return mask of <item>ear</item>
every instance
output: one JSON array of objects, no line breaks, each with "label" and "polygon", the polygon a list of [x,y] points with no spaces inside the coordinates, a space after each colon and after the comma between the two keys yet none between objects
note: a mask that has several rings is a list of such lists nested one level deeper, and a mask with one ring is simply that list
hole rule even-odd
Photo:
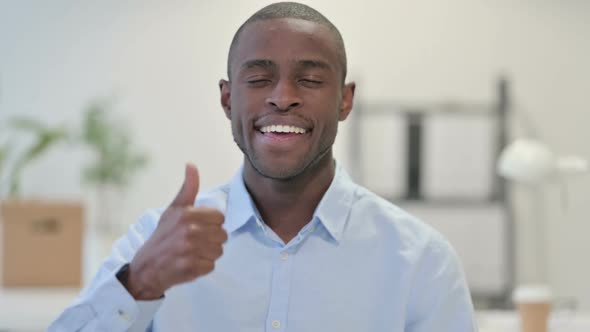
[{"label": "ear", "polygon": [[231,83],[226,80],[222,79],[219,81],[220,95],[220,101],[226,116],[229,119],[231,119],[231,95],[230,90]]},{"label": "ear", "polygon": [[339,116],[339,121],[343,121],[347,118],[351,111],[353,106],[354,96],[356,85],[353,81],[352,83],[345,84],[342,91],[342,97],[341,110]]}]

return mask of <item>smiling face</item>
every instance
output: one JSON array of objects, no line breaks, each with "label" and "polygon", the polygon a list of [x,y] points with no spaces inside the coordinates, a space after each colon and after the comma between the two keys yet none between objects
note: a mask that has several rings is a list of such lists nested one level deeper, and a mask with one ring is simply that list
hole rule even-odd
[{"label": "smiling face", "polygon": [[332,159],[332,147],[337,131],[338,123],[347,117],[352,107],[354,84],[345,85],[334,36],[330,30],[323,25],[305,20],[285,18],[258,21],[247,25],[240,34],[238,43],[231,59],[231,82],[222,80],[220,84],[222,105],[231,123],[234,140],[243,152],[248,162],[246,167],[251,166],[260,174],[268,178],[283,180],[291,179],[324,161]]}]

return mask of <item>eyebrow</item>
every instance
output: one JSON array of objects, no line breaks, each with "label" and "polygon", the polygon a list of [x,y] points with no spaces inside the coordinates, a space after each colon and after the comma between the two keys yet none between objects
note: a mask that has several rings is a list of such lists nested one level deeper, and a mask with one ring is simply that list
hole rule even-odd
[{"label": "eyebrow", "polygon": [[241,65],[241,69],[243,70],[255,68],[259,67],[260,68],[272,70],[276,70],[278,66],[272,60],[264,59],[252,59],[254,60],[249,60],[245,62]]},{"label": "eyebrow", "polygon": [[[275,71],[278,69],[278,65],[271,60],[267,59],[253,59],[245,62],[241,65],[241,69],[244,70],[255,68],[260,68]],[[320,60],[296,60],[296,65],[300,70],[305,69],[316,68],[320,69],[329,70],[333,69],[331,65],[327,62]]]},{"label": "eyebrow", "polygon": [[301,60],[297,61],[297,67],[301,69],[316,68],[320,69],[331,70],[332,66],[327,62],[319,60]]}]

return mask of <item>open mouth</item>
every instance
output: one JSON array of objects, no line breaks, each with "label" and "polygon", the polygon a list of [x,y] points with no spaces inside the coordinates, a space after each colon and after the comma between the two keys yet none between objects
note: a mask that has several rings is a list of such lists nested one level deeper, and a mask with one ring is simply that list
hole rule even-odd
[{"label": "open mouth", "polygon": [[259,128],[260,132],[264,134],[270,133],[275,134],[304,134],[308,132],[308,130],[307,129],[295,126],[285,125],[269,125]]},{"label": "open mouth", "polygon": [[306,128],[290,125],[266,125],[256,129],[258,132],[264,136],[264,137],[273,141],[281,141],[292,140],[305,137],[312,131]]}]

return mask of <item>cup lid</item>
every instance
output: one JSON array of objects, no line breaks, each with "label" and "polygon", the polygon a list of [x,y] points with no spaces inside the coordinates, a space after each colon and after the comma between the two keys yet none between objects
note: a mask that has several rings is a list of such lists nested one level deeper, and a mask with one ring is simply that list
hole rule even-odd
[{"label": "cup lid", "polygon": [[512,298],[515,303],[532,303],[547,302],[552,300],[552,293],[550,287],[546,285],[523,285],[518,287],[514,290]]}]

